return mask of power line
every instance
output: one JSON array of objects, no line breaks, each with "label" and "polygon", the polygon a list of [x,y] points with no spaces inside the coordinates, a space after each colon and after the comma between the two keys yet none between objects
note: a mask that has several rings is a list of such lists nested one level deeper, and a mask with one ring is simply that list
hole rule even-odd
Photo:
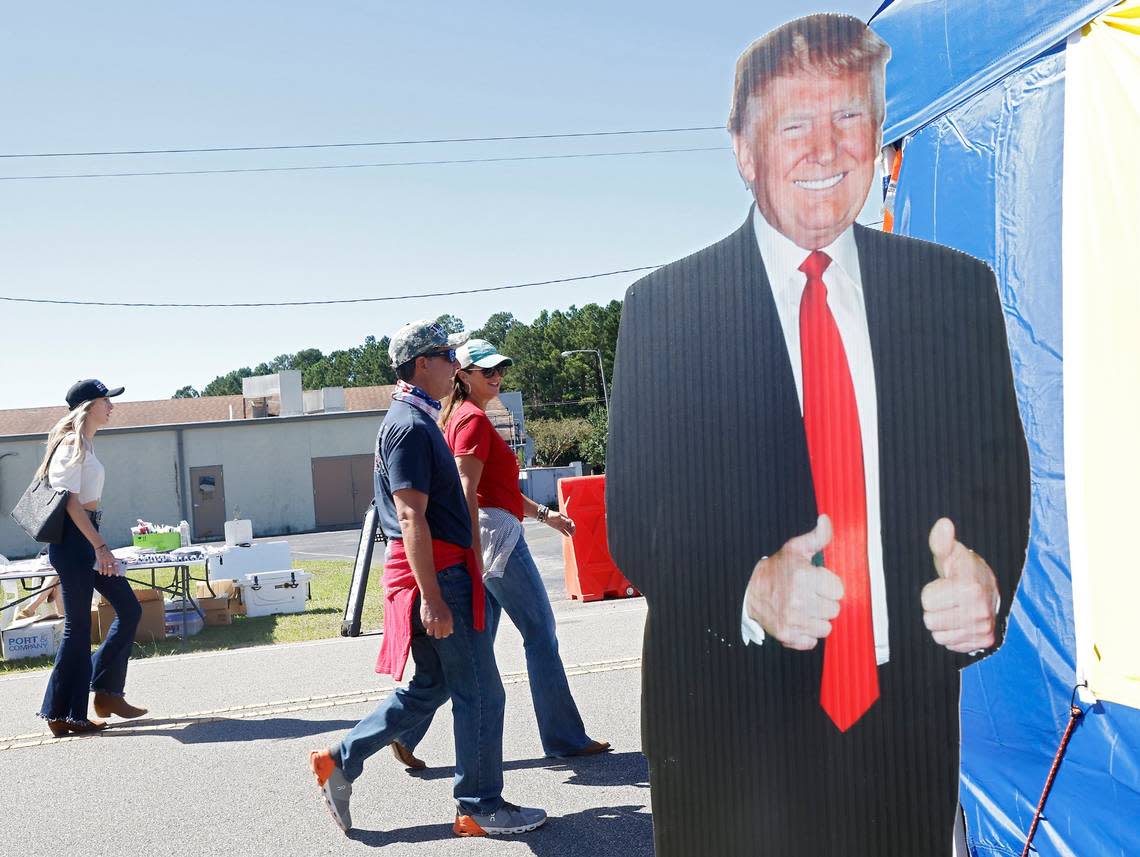
[{"label": "power line", "polygon": [[653,270],[660,266],[651,265],[555,279],[472,289],[390,296],[362,298],[275,302],[195,303],[160,302],[125,302],[72,300],[0,296],[0,301],[19,303],[82,306],[133,308],[246,308],[311,306],[390,302],[426,298],[484,293],[596,279],[623,274]]},{"label": "power line", "polygon": [[723,126],[694,126],[690,127],[539,134],[379,141],[283,145],[239,146],[185,148],[62,152],[19,153],[0,153],[0,158],[41,158],[170,154],[300,150],[458,143],[538,140],[676,133],[697,131],[724,130]]},{"label": "power line", "polygon": [[36,180],[171,176],[253,173],[289,172],[439,165],[458,165],[484,163],[575,159],[716,151],[725,151],[731,147],[705,147],[564,154],[411,161],[278,167],[214,169],[165,171],[59,174],[52,174],[25,176],[0,176],[0,181],[27,181]]}]

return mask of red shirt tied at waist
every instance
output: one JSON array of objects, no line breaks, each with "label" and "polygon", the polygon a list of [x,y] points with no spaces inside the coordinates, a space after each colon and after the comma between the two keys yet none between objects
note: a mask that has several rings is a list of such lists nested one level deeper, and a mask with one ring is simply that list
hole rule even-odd
[{"label": "red shirt tied at waist", "polygon": [[[402,539],[393,539],[389,541],[383,576],[385,591],[384,633],[375,672],[390,675],[398,681],[402,676],[409,653],[412,634],[412,612],[419,590]],[[433,538],[432,543],[434,567],[437,574],[445,569],[461,564],[465,565],[471,578],[473,625],[476,631],[484,630],[484,612],[485,599],[482,578],[473,549]]]}]

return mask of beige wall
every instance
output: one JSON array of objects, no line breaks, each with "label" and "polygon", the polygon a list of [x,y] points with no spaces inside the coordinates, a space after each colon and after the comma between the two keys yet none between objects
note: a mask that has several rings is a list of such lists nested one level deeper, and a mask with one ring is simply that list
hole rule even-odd
[{"label": "beige wall", "polygon": [[[130,543],[129,528],[137,518],[177,525],[182,518],[182,492],[191,467],[222,465],[227,518],[251,518],[256,536],[306,531],[315,528],[311,458],[371,453],[382,415],[375,412],[361,415],[324,415],[294,419],[247,420],[182,427],[184,473],[177,474],[177,429],[168,426],[142,430],[105,430],[96,437],[96,450],[108,473],[102,507],[104,514],[102,532],[113,547]],[[26,537],[7,515],[31,479],[43,449],[42,438],[0,440],[0,457],[0,470],[0,553],[12,558],[34,554],[40,546]]]},{"label": "beige wall", "polygon": [[0,553],[10,558],[20,557],[35,554],[40,546],[25,536],[23,532],[10,518],[9,513],[29,483],[44,451],[44,438],[8,442],[0,439]]}]

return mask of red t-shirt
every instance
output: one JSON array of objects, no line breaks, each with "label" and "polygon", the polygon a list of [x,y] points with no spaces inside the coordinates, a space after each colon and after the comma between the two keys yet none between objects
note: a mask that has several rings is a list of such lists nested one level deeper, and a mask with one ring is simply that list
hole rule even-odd
[{"label": "red t-shirt", "polygon": [[454,455],[472,455],[482,461],[484,466],[477,490],[477,500],[480,507],[497,507],[512,513],[521,521],[524,516],[523,497],[518,486],[519,468],[515,454],[494,428],[484,411],[470,401],[466,401],[453,411],[445,429],[445,438]]}]

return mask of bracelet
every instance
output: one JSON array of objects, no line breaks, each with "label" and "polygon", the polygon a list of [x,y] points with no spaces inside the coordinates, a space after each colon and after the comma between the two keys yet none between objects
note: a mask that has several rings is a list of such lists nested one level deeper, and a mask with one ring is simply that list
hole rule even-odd
[{"label": "bracelet", "polygon": [[108,549],[107,543],[103,543],[103,544],[95,548],[96,553],[98,550]]},{"label": "bracelet", "polygon": [[545,523],[550,512],[549,506],[539,504],[537,507],[536,516],[536,520],[541,523]]}]

